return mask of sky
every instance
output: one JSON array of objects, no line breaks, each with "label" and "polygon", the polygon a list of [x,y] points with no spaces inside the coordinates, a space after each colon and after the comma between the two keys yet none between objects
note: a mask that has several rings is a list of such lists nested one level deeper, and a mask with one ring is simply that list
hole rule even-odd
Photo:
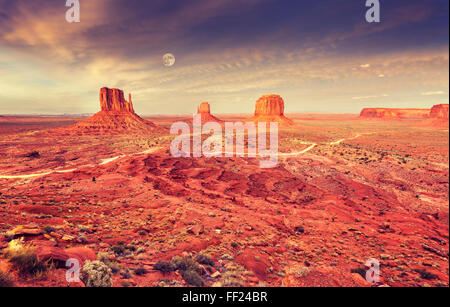
[{"label": "sky", "polygon": [[[256,99],[265,94],[282,95],[287,113],[358,113],[365,107],[426,108],[449,101],[449,0],[381,0],[381,23],[367,23],[365,0],[150,0],[80,0],[80,23],[66,22],[66,0],[0,0],[0,114],[69,114],[92,113],[99,111],[99,89],[104,86],[123,89],[126,96],[131,92],[135,111],[140,114],[187,114],[195,112],[200,102],[209,101],[213,113],[253,113]],[[171,52],[176,58],[175,66],[163,66],[163,56]]]}]

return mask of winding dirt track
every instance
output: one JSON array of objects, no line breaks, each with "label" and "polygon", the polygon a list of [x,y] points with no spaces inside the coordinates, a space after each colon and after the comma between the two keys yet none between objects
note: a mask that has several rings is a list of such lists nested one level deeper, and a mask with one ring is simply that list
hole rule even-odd
[{"label": "winding dirt track", "polygon": [[[0,179],[25,179],[45,176],[49,175],[53,173],[69,173],[85,167],[93,167],[97,165],[88,165],[80,166],[74,169],[60,170],[54,170],[42,173],[29,174],[23,175],[0,175]],[[136,154],[121,155],[106,159],[103,159],[98,165],[105,165],[115,161],[122,158],[127,157],[140,155],[152,153],[162,148],[156,147]],[[278,157],[295,156],[304,154],[308,152],[318,146],[319,144],[311,142],[304,142],[302,143],[310,146],[303,150],[297,152],[285,153],[278,153]],[[353,137],[340,139],[336,141],[324,144],[329,146],[338,145],[348,140],[353,140],[363,135],[367,135],[372,133],[361,133]],[[223,154],[228,154],[237,155],[238,153],[232,152],[219,152]],[[246,153],[239,153],[245,156]]]},{"label": "winding dirt track", "polygon": [[[23,179],[39,177],[45,176],[49,175],[53,173],[69,173],[85,167],[95,167],[96,165],[90,164],[89,165],[85,165],[77,167],[78,168],[63,170],[54,170],[46,172],[40,173],[31,174],[23,175],[0,175],[0,179]],[[121,155],[106,159],[104,159],[98,164],[97,165],[105,165],[110,163],[116,160],[121,158],[140,155],[147,154],[154,152],[162,148],[158,147],[155,147],[145,151],[134,154],[125,155]]]}]

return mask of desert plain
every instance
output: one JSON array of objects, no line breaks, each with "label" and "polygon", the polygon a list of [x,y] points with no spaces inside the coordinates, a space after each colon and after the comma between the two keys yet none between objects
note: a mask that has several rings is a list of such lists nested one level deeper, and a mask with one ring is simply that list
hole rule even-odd
[{"label": "desert plain", "polygon": [[[290,124],[279,126],[279,164],[273,169],[260,169],[258,158],[239,157],[191,158],[173,158],[169,150],[171,141],[170,124],[191,116],[142,116],[150,124],[145,133],[114,127],[117,133],[109,133],[103,129],[88,133],[90,123],[86,116],[0,116],[0,269],[14,286],[84,286],[83,282],[67,283],[65,261],[70,257],[84,261],[98,259],[112,269],[112,286],[275,286],[449,286],[449,143],[448,116],[443,125],[428,124],[426,119],[364,118],[357,114],[286,114]],[[32,247],[37,256],[48,267],[38,274],[24,274],[7,257],[7,249],[17,240]],[[374,284],[365,280],[366,262],[373,257],[380,262],[380,280]],[[242,121],[252,118],[251,114],[213,114],[222,121]],[[176,264],[183,260],[194,268],[195,276],[188,276]]]}]

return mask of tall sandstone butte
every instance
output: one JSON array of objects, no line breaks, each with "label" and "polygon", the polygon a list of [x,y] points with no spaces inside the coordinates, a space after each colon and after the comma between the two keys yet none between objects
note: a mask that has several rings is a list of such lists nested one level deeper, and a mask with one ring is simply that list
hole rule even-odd
[{"label": "tall sandstone butte", "polygon": [[201,119],[202,123],[211,122],[217,122],[222,123],[223,121],[214,116],[210,113],[210,106],[208,102],[204,102],[202,103],[201,103],[198,109],[197,114],[201,115]]},{"label": "tall sandstone butte", "polygon": [[281,96],[277,95],[265,95],[263,96],[257,100],[255,110],[255,116],[284,116],[284,102]]},{"label": "tall sandstone butte", "polygon": [[284,116],[284,101],[280,95],[275,95],[265,95],[258,99],[256,103],[254,117],[253,117],[247,121],[262,122],[278,122],[284,125],[292,125],[293,121],[289,119]]},{"label": "tall sandstone butte", "polygon": [[125,100],[123,91],[119,89],[110,89],[105,87],[100,89],[100,99],[101,111],[105,111],[129,112],[134,113],[134,111],[131,99],[131,94],[129,94],[129,101]]},{"label": "tall sandstone butte", "polygon": [[96,135],[111,134],[123,134],[127,133],[140,134],[145,134],[154,132],[155,128],[161,128],[151,122],[143,119],[135,113],[131,99],[131,94],[129,94],[129,101],[125,100],[123,91],[119,89],[110,89],[105,87],[100,89],[100,95],[99,93],[101,111],[89,118],[74,125],[61,130],[62,133],[73,135],[87,135],[92,134]]}]

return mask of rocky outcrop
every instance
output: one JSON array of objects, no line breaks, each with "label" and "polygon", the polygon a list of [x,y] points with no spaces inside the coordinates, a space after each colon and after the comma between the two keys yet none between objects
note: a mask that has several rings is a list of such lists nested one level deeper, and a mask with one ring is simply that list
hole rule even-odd
[{"label": "rocky outcrop", "polygon": [[129,101],[125,100],[123,91],[119,89],[110,89],[105,87],[100,90],[100,102],[101,110],[104,111],[128,112],[134,113],[134,111],[131,99],[131,94],[129,94]]},{"label": "rocky outcrop", "polygon": [[256,103],[254,117],[253,117],[247,121],[260,122],[277,122],[283,125],[294,125],[293,121],[289,119],[284,116],[284,101],[281,96],[277,95],[265,95],[258,99]]},{"label": "rocky outcrop", "polygon": [[122,134],[126,133],[141,134],[145,134],[154,132],[156,128],[160,129],[161,128],[149,121],[143,119],[136,114],[135,114],[131,98],[131,94],[129,94],[129,101],[125,100],[123,91],[119,89],[110,89],[105,87],[100,90],[100,103],[101,111],[86,120],[79,122],[73,126],[62,129],[62,133],[73,135],[79,135],[92,134],[96,135],[111,134]]},{"label": "rocky outcrop", "polygon": [[202,103],[201,103],[198,109],[197,114],[201,115],[201,119],[202,123],[211,122],[217,122],[221,123],[223,121],[210,114],[210,107],[209,103],[205,102],[204,102]]},{"label": "rocky outcrop", "polygon": [[430,118],[445,119],[449,120],[449,104],[439,104],[441,105],[437,105],[433,106],[430,112]]},{"label": "rocky outcrop", "polygon": [[430,109],[405,109],[383,108],[364,108],[360,114],[361,119],[362,118],[388,119],[423,119],[429,117]]}]

